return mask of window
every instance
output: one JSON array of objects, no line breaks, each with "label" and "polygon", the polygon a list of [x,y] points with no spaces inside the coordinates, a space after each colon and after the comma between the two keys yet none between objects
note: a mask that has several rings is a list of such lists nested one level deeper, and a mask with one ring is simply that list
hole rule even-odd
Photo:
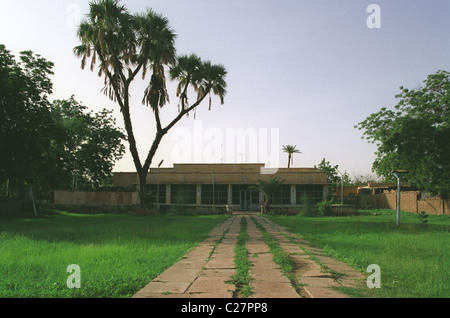
[{"label": "window", "polygon": [[307,196],[310,200],[312,204],[316,204],[322,201],[323,199],[323,185],[296,185],[296,194],[297,204],[301,204],[304,197],[305,196]]},{"label": "window", "polygon": [[289,185],[282,185],[271,195],[273,196],[269,199],[270,204],[279,205],[291,204],[291,194],[290,196],[291,186]]},{"label": "window", "polygon": [[224,184],[217,185],[207,184],[205,185],[201,185],[201,204],[227,204],[228,202],[228,185],[222,185]]},{"label": "window", "polygon": [[[164,184],[160,184],[159,187],[159,199],[158,203],[166,203],[166,185]],[[156,184],[150,184],[152,185],[147,185],[147,191],[148,193],[152,193],[155,197],[155,199],[156,199],[158,191],[158,185]]]},{"label": "window", "polygon": [[196,199],[197,187],[194,183],[194,185],[176,184],[178,185],[171,185],[171,203],[174,204],[196,204]]}]

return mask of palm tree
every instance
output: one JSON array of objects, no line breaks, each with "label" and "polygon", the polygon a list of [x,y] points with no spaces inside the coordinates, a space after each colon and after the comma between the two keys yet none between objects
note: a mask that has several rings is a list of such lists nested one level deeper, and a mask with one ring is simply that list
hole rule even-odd
[{"label": "palm tree", "polygon": [[[187,90],[190,85],[191,85],[197,94],[197,102],[202,100],[212,92],[220,98],[221,104],[224,104],[224,97],[226,94],[226,86],[225,77],[227,73],[225,67],[222,65],[212,65],[210,61],[203,61],[195,54],[183,55],[178,58],[178,62],[170,71],[171,80],[178,80],[177,95],[180,98],[181,108],[180,112],[186,111],[188,112],[195,107],[196,103],[191,106],[188,105]],[[211,109],[211,95],[209,101],[209,109]]]},{"label": "palm tree", "polygon": [[[161,122],[160,117],[160,109],[170,100],[166,88],[165,68],[182,69],[183,56],[177,59],[174,44],[175,34],[171,29],[166,18],[149,9],[144,13],[131,15],[124,6],[120,5],[118,0],[100,0],[90,3],[90,11],[87,18],[81,22],[77,33],[82,44],[74,48],[74,54],[81,59],[81,67],[84,69],[89,58],[91,72],[99,59],[98,76],[104,76],[104,93],[119,104],[123,119],[130,151],[140,180],[140,193],[146,193],[146,179],[152,160],[163,137],[180,119],[198,106],[211,93],[218,95],[223,103],[226,84],[225,80],[226,70],[222,65],[212,65],[199,59],[197,68],[185,70],[186,79],[182,82],[183,78],[181,74],[175,76],[171,75],[172,79],[180,80],[179,91],[183,93],[181,100],[183,107],[175,118],[164,128]],[[142,103],[152,109],[156,124],[156,134],[150,149],[143,164],[137,150],[130,113],[130,85],[141,71],[143,80],[150,71],[150,80],[144,92]],[[187,89],[189,85],[193,86],[198,95],[195,104],[187,105]]]},{"label": "palm tree", "polygon": [[296,148],[296,144],[295,146],[289,145],[284,145],[282,149],[284,152],[288,153],[288,168],[290,168],[291,160],[293,163],[293,154],[296,153],[302,153],[297,149]]},{"label": "palm tree", "polygon": [[259,178],[257,183],[255,186],[249,187],[250,189],[262,192],[264,194],[265,200],[263,207],[262,214],[266,214],[270,212],[270,207],[269,202],[271,197],[276,190],[281,186],[284,181],[280,181],[278,177],[273,177],[273,176],[268,180],[267,181],[260,179]]}]

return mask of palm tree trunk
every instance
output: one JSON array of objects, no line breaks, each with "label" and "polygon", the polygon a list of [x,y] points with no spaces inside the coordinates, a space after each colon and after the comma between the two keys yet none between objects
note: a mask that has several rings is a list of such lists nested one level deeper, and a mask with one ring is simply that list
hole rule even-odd
[{"label": "palm tree trunk", "polygon": [[263,192],[264,193],[264,197],[265,201],[264,199],[263,210],[263,214],[268,214],[269,210],[269,196],[268,194]]}]

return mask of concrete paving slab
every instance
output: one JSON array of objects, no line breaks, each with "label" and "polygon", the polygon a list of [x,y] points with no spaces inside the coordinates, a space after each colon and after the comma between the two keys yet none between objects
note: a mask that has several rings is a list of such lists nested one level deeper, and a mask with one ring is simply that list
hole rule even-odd
[{"label": "concrete paving slab", "polygon": [[354,288],[358,288],[359,287],[364,286],[365,281],[361,280],[362,279],[346,278],[343,278],[339,279],[339,282],[342,287]]},{"label": "concrete paving slab", "polygon": [[186,292],[189,287],[191,284],[191,282],[182,282],[178,283],[172,282],[159,282],[153,281],[144,288],[146,293],[161,293],[159,294],[168,293],[178,293],[178,294]]},{"label": "concrete paving slab", "polygon": [[184,298],[200,298],[198,299],[209,298],[222,299],[233,298],[233,292],[225,291],[217,291],[213,292],[203,292],[189,293],[184,296]]},{"label": "concrete paving slab", "polygon": [[224,277],[211,277],[203,276],[196,279],[189,288],[189,293],[218,293],[226,291],[227,292],[234,292],[235,286],[229,283],[225,283]]},{"label": "concrete paving slab", "polygon": [[230,278],[234,275],[236,274],[236,270],[233,268],[206,268],[208,269],[204,269],[202,273],[202,276],[211,277],[221,277]]},{"label": "concrete paving slab", "polygon": [[333,290],[327,287],[322,287],[308,286],[304,288],[304,289],[310,298],[348,298],[347,296],[343,294]]},{"label": "concrete paving slab", "polygon": [[[330,298],[346,297],[331,288],[337,286],[357,286],[363,275],[355,271],[350,266],[324,255],[323,251],[292,233],[287,232],[285,228],[278,226],[270,220],[259,215],[253,215],[278,242],[283,249],[290,255],[295,265],[295,270],[294,274],[298,276],[300,282],[306,285],[303,289],[297,292],[288,278],[282,274],[278,265],[273,262],[273,257],[268,246],[264,243],[261,232],[247,214],[233,216],[213,229],[207,238],[186,254],[180,261],[169,268],[138,292],[132,298],[229,298],[236,297],[235,286],[226,282],[231,280],[236,271],[234,261],[234,251],[239,233],[241,216],[246,217],[249,237],[247,242],[248,256],[252,264],[250,271],[252,293],[250,298],[297,298],[301,297]],[[304,248],[314,253],[327,266],[340,273],[344,274],[338,282],[334,281],[329,273],[322,272],[320,266],[305,253]],[[223,240],[217,245],[219,239]]]},{"label": "concrete paving slab", "polygon": [[162,283],[173,282],[178,283],[187,282],[189,283],[193,281],[199,275],[199,271],[178,270],[176,271],[170,272],[166,272],[160,275],[153,280],[153,282],[164,282]]},{"label": "concrete paving slab", "polygon": [[336,281],[329,277],[307,277],[303,276],[300,278],[300,282],[307,285],[308,286],[320,287],[325,288],[338,287],[340,286]]},{"label": "concrete paving slab", "polygon": [[330,273],[326,273],[322,271],[321,267],[316,263],[311,260],[303,260],[299,263],[297,259],[294,260],[296,266],[295,270],[295,274],[304,277],[330,277],[331,275]]},{"label": "concrete paving slab", "polygon": [[182,267],[188,269],[197,269],[201,268],[207,263],[203,260],[189,260],[185,259],[187,260],[180,260],[177,264],[178,267]]},{"label": "concrete paving slab", "polygon": [[234,260],[226,259],[221,260],[219,259],[214,259],[210,261],[205,265],[206,270],[207,269],[212,269],[210,268],[219,269],[234,269],[235,267]]},{"label": "concrete paving slab", "polygon": [[289,280],[286,281],[287,278],[281,274],[279,269],[274,269],[276,268],[270,269],[259,268],[252,270],[250,274],[250,277],[255,280],[271,280],[276,281],[274,280],[286,282]]},{"label": "concrete paving slab", "polygon": [[252,289],[252,294],[250,298],[300,298],[300,296],[295,290],[290,283],[263,281],[256,281],[251,283]]}]

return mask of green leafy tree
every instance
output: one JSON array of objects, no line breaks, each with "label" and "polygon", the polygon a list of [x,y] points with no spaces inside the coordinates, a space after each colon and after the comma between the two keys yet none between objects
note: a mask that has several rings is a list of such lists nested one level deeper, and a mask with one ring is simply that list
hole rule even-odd
[{"label": "green leafy tree", "polygon": [[104,110],[97,113],[87,112],[87,107],[80,104],[72,97],[68,100],[60,100],[49,102],[48,97],[52,92],[52,83],[48,76],[52,74],[53,63],[29,51],[21,52],[18,62],[4,45],[0,45],[0,112],[2,120],[0,122],[0,184],[8,184],[8,192],[16,196],[26,197],[30,187],[34,188],[34,193],[43,195],[50,189],[72,189],[75,180],[83,189],[93,189],[105,184],[110,179],[114,163],[123,155],[124,149],[122,142],[125,136],[116,126],[110,111]]},{"label": "green leafy tree", "polygon": [[326,172],[327,176],[327,183],[331,184],[335,185],[334,186],[340,182],[340,180],[338,172],[338,165],[332,166],[328,160],[327,162],[325,158],[323,158],[321,162],[316,166],[313,167],[319,171]]},{"label": "green leafy tree", "polygon": [[23,196],[27,193],[28,188],[34,185],[39,186],[50,185],[52,181],[51,177],[53,160],[49,154],[53,141],[58,132],[51,119],[48,97],[52,92],[52,84],[49,78],[52,73],[53,63],[30,51],[22,51],[17,61],[4,45],[0,45],[0,163],[0,179],[2,183],[8,182],[11,186],[16,188],[16,195]]},{"label": "green leafy tree", "polygon": [[[226,93],[225,68],[221,65],[214,65],[207,61],[203,61],[194,55],[182,56],[177,57],[174,43],[175,35],[166,18],[149,9],[145,13],[130,14],[127,9],[116,0],[102,0],[90,3],[90,11],[87,18],[79,25],[78,34],[81,44],[74,48],[75,55],[81,59],[81,67],[85,67],[88,59],[90,59],[90,70],[98,63],[99,76],[103,76],[105,81],[104,91],[110,98],[118,103],[122,114],[130,152],[140,181],[140,193],[146,193],[146,178],[153,158],[162,139],[174,125],[196,108],[206,97],[212,94],[218,95],[223,103],[223,99]],[[151,147],[142,162],[139,155],[134,134],[130,113],[130,95],[131,85],[139,73],[145,81],[147,73],[151,73],[147,88],[143,92],[142,103],[152,109],[156,125],[156,132]],[[169,95],[167,91],[165,70],[169,66],[171,79],[179,81],[177,94],[180,99],[179,112],[165,127],[161,121],[160,111],[169,101]],[[197,92],[197,97],[194,103],[189,104],[187,93],[190,86]]]},{"label": "green leafy tree", "polygon": [[331,165],[324,157],[319,164],[314,166],[318,171],[326,172],[327,176],[327,182],[329,185],[328,189],[330,196],[332,192],[336,191],[339,186],[341,186],[341,181],[343,182],[342,186],[347,186],[352,185],[352,181],[349,175],[346,171],[341,175],[339,171],[339,165]]},{"label": "green leafy tree", "polygon": [[382,107],[379,112],[374,113],[354,127],[364,131],[363,137],[377,146],[376,158],[373,164],[373,171],[387,179],[393,179],[392,171],[399,169],[408,170],[407,181],[435,195],[440,194],[446,198],[450,193],[450,86],[449,72],[441,70],[430,75],[423,81],[424,85],[414,89],[400,88],[401,92],[395,96],[400,100],[393,110]]},{"label": "green leafy tree", "polygon": [[257,184],[253,186],[249,187],[249,189],[250,189],[262,192],[264,195],[265,200],[264,202],[262,214],[266,214],[270,213],[270,199],[275,191],[282,185],[284,181],[280,181],[279,178],[272,176],[268,181],[259,178]]},{"label": "green leafy tree", "polygon": [[52,103],[52,117],[62,133],[54,144],[54,155],[59,159],[58,166],[60,188],[64,189],[85,190],[90,190],[105,186],[112,180],[112,172],[115,162],[123,156],[125,148],[122,142],[126,137],[116,125],[112,112],[104,109],[96,113],[88,112],[88,108],[75,100],[73,96],[68,100],[57,100]]},{"label": "green leafy tree", "polygon": [[[351,181],[352,184],[358,186],[365,186],[369,184],[370,183],[375,183],[384,182],[384,180],[374,174],[357,174],[359,175],[354,175]],[[390,181],[385,181],[388,182]]]},{"label": "green leafy tree", "polygon": [[349,174],[345,171],[344,172],[342,175],[342,179],[344,187],[345,186],[353,185],[354,183],[354,182],[351,178]]},{"label": "green leafy tree", "polygon": [[301,153],[300,150],[296,149],[296,144],[295,146],[289,145],[283,145],[282,149],[284,153],[285,152],[288,153],[288,168],[290,168],[290,166],[293,161],[293,154],[296,153]]}]

